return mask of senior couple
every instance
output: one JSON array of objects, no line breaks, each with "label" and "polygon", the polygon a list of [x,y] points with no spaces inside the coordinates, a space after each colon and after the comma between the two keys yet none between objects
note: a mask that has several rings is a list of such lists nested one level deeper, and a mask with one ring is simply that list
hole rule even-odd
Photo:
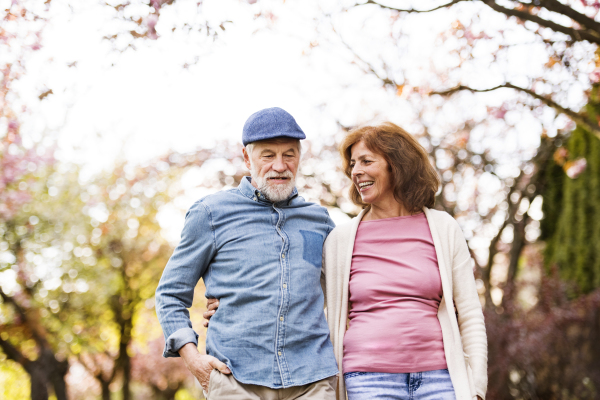
[{"label": "senior couple", "polygon": [[[340,147],[344,171],[352,181],[350,199],[363,208],[359,215],[346,224],[335,227],[325,208],[305,201],[297,192],[294,184],[301,157],[300,141],[306,137],[292,116],[280,108],[269,108],[251,115],[243,127],[243,157],[251,176],[245,177],[237,188],[221,191],[198,200],[188,211],[180,241],[164,271],[156,293],[156,310],[166,338],[165,357],[182,357],[189,370],[198,379],[208,400],[231,399],[271,400],[296,399],[358,400],[383,399],[484,399],[487,386],[487,342],[483,316],[476,289],[469,250],[459,226],[449,214],[432,209],[439,179],[424,150],[412,136],[392,123],[359,128],[349,133]],[[217,299],[204,316],[211,319],[206,336],[206,356],[197,350],[198,334],[193,330],[187,309],[192,305],[194,288],[201,277],[205,282],[207,299]]]}]

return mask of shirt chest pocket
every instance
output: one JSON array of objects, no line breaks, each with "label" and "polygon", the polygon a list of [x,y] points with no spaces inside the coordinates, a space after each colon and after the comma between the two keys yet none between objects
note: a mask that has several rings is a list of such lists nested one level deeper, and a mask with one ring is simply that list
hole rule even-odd
[{"label": "shirt chest pocket", "polygon": [[304,260],[311,264],[320,269],[322,261],[322,254],[324,238],[321,234],[317,232],[304,230],[299,230],[302,236],[303,242],[302,256]]}]

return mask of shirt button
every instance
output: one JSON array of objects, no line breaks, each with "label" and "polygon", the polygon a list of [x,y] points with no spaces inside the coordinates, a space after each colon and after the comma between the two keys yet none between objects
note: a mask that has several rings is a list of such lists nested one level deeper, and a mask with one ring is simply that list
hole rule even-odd
[{"label": "shirt button", "polygon": [[286,287],[287,289],[287,285],[285,282],[283,285],[284,290]]},{"label": "shirt button", "polygon": [[255,201],[257,201],[257,198],[255,197],[252,199]]},{"label": "shirt button", "polygon": [[281,350],[280,352],[279,350],[278,355],[281,356],[282,354]]},{"label": "shirt button", "polygon": [[284,319],[284,317],[282,316],[280,316],[280,321],[283,321]]},{"label": "shirt button", "polygon": [[282,254],[282,258],[285,258],[285,254]]}]

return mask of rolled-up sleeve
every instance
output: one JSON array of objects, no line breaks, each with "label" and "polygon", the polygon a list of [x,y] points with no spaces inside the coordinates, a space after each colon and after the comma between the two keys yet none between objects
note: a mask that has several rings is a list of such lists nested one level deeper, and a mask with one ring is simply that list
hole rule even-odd
[{"label": "rolled-up sleeve", "polygon": [[198,334],[193,330],[187,309],[192,306],[194,290],[199,280],[205,273],[216,251],[215,236],[209,209],[200,201],[192,206],[186,214],[185,223],[181,236],[181,240],[167,264],[164,270],[156,291],[156,310],[158,318],[164,333],[166,343],[163,355],[165,357],[179,357],[178,350],[188,343],[198,344]]}]

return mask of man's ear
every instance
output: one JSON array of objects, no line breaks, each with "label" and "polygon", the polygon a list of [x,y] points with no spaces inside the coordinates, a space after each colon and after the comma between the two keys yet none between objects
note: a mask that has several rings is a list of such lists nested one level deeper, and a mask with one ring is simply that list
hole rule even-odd
[{"label": "man's ear", "polygon": [[246,148],[243,148],[242,150],[243,152],[243,156],[245,165],[249,171],[250,169],[251,171],[251,167],[250,158],[246,150]]}]

